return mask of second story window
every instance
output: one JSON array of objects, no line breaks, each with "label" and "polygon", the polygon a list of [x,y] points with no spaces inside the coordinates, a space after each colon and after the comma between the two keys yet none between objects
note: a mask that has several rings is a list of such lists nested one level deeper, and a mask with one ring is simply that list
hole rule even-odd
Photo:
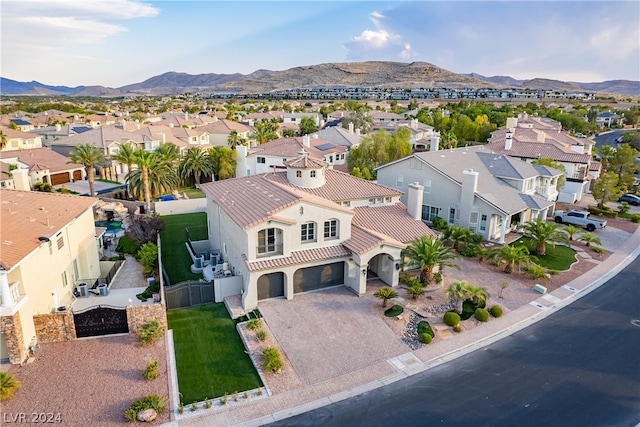
[{"label": "second story window", "polygon": [[316,171],[314,170],[313,169],[310,173],[311,178],[315,178],[316,176]]},{"label": "second story window", "polygon": [[266,161],[265,157],[262,157],[258,156],[257,159],[257,163],[261,164],[265,164],[266,162]]},{"label": "second story window", "polygon": [[396,178],[396,188],[403,188],[404,183],[404,179],[402,175],[397,175]]},{"label": "second story window", "polygon": [[301,178],[302,176],[302,171],[298,170],[297,172],[296,170],[296,176],[297,178]]},{"label": "second story window", "polygon": [[324,222],[324,238],[327,239],[334,239],[338,237],[338,222],[335,218],[331,220],[327,221]]},{"label": "second story window", "polygon": [[301,227],[301,241],[304,242],[311,242],[316,240],[315,229],[315,223],[311,222],[300,225],[302,226]]},{"label": "second story window", "polygon": [[274,252],[276,251],[276,241],[275,237],[276,233],[274,228],[268,228],[258,232],[258,254],[264,254]]}]

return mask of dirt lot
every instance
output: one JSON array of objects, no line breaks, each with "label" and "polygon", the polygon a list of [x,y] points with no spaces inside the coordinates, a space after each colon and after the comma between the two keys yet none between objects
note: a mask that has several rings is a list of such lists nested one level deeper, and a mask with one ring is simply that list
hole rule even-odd
[{"label": "dirt lot", "polygon": [[[46,414],[59,415],[59,419],[51,418],[56,422],[44,425],[83,426],[113,426],[126,424],[123,414],[136,399],[155,393],[168,399],[168,388],[165,345],[162,340],[151,347],[140,347],[133,336],[113,336],[103,338],[83,339],[78,341],[43,344],[35,351],[35,360],[22,366],[12,366],[9,370],[21,384],[12,399],[2,402],[2,417],[15,417],[22,413],[26,414],[26,423],[32,423],[32,414]],[[158,377],[150,382],[140,375],[152,359],[158,361]],[[167,412],[148,425],[159,425],[169,421],[169,416]]]}]

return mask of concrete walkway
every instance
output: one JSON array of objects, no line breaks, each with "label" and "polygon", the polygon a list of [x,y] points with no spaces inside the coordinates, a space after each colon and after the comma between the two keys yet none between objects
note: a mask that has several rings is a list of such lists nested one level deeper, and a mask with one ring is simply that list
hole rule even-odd
[{"label": "concrete walkway", "polygon": [[[167,425],[176,426],[198,426],[209,425],[232,426],[259,426],[296,415],[340,401],[344,400],[442,364],[508,336],[546,317],[600,286],[620,271],[640,254],[640,227],[630,235],[617,246],[615,253],[583,275],[548,294],[543,295],[533,301],[483,325],[453,336],[434,345],[427,346],[382,360],[373,358],[368,366],[359,365],[321,382],[309,381],[302,387],[269,397],[255,400],[231,407],[216,407],[191,414],[187,417],[179,416]],[[300,341],[315,340],[312,332]],[[340,359],[333,359],[339,365]],[[375,351],[374,346],[368,351]]]}]

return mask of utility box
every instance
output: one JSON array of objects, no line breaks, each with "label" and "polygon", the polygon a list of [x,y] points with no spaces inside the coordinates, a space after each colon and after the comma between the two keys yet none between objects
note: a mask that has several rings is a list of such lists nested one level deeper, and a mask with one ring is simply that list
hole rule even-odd
[{"label": "utility box", "polygon": [[546,294],[547,290],[547,288],[539,284],[536,284],[533,288],[533,290],[541,294]]}]

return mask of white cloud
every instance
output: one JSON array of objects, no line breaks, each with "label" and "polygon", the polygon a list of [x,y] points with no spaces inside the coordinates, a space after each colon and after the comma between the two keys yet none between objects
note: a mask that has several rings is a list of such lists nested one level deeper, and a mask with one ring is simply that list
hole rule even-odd
[{"label": "white cloud", "polygon": [[405,60],[410,59],[413,55],[411,44],[403,40],[402,36],[391,31],[384,25],[385,16],[379,12],[375,11],[368,15],[375,28],[363,30],[360,35],[354,36],[352,41],[345,43],[343,47],[347,50],[347,60]]}]

